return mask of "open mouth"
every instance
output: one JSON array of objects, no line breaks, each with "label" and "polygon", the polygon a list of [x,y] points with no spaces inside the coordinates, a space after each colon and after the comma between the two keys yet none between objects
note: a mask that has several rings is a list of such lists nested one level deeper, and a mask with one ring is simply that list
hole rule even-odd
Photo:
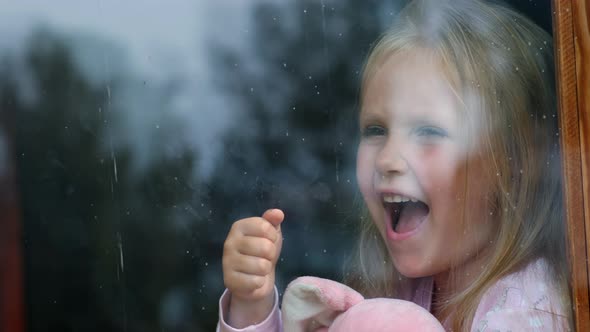
[{"label": "open mouth", "polygon": [[430,210],[428,205],[421,201],[397,195],[386,195],[383,200],[386,211],[390,217],[391,227],[394,232],[400,234],[410,232],[418,228],[428,215]]}]

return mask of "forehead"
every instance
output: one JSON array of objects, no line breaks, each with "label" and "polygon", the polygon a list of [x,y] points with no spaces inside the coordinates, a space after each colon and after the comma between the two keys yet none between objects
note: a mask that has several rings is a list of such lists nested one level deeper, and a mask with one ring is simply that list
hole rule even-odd
[{"label": "forehead", "polygon": [[371,76],[366,79],[363,89],[363,96],[361,112],[361,116],[386,115],[394,115],[398,118],[402,117],[421,117],[432,120],[444,121],[448,125],[458,121],[460,101],[441,62],[431,55],[418,52],[400,53],[387,57],[373,68]]}]

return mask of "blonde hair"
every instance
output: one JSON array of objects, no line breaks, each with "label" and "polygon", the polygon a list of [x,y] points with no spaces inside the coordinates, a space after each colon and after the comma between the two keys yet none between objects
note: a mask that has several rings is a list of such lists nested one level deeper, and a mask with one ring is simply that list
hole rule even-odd
[{"label": "blonde hair", "polygon": [[[561,296],[562,307],[571,312],[568,268],[565,257],[564,233],[553,60],[551,37],[527,18],[504,6],[477,0],[457,1],[419,0],[411,3],[402,10],[393,25],[373,48],[365,65],[361,91],[361,99],[368,82],[391,55],[406,52],[427,51],[440,62],[451,86],[461,99],[465,118],[473,120],[471,131],[480,134],[479,149],[491,163],[484,173],[492,182],[492,209],[498,225],[486,266],[467,288],[456,294],[444,294],[439,305],[442,315],[451,319],[451,328],[456,331],[469,330],[479,301],[486,290],[501,278],[520,269],[535,259],[542,257],[548,262]],[[361,234],[358,246],[358,253],[346,277],[346,282],[369,297],[399,296],[401,290],[412,282],[395,271],[382,238],[365,210],[361,218]],[[572,313],[568,311],[568,317],[571,326]]]}]

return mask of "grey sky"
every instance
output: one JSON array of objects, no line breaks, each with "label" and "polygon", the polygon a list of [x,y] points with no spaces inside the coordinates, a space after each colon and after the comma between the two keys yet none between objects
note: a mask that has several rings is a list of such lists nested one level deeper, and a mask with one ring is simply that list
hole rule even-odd
[{"label": "grey sky", "polygon": [[[132,100],[125,106],[129,121],[121,125],[120,134],[127,136],[119,138],[131,145],[140,164],[148,162],[160,152],[150,149],[153,133],[159,126],[154,119],[161,118],[157,113],[165,111],[182,120],[190,130],[179,135],[177,144],[189,145],[200,154],[199,176],[207,176],[214,162],[220,147],[219,143],[211,140],[230,128],[236,111],[218,91],[214,91],[209,82],[212,74],[207,65],[207,41],[216,40],[247,53],[247,39],[249,35],[250,15],[249,9],[256,1],[223,0],[209,1],[171,0],[163,1],[149,0],[135,1],[101,0],[88,1],[70,0],[43,1],[38,0],[3,0],[0,10],[0,52],[17,52],[33,29],[41,24],[58,33],[77,38],[89,36],[104,40],[121,48],[125,57],[123,64],[126,70],[155,85],[172,77],[180,76],[185,85],[174,98],[171,108],[166,110],[150,109],[150,101]],[[81,56],[88,61],[96,61],[96,57]],[[96,71],[89,76],[97,76]],[[132,95],[130,99],[138,99]]]}]

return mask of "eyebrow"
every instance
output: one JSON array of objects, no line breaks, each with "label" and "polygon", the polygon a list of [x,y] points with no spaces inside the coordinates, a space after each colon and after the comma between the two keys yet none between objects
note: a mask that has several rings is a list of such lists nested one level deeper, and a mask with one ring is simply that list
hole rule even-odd
[{"label": "eyebrow", "polygon": [[385,113],[381,111],[369,110],[365,109],[361,107],[358,118],[359,120],[359,124],[365,123],[367,122],[371,123],[372,122],[384,122],[383,118],[385,117]]}]

